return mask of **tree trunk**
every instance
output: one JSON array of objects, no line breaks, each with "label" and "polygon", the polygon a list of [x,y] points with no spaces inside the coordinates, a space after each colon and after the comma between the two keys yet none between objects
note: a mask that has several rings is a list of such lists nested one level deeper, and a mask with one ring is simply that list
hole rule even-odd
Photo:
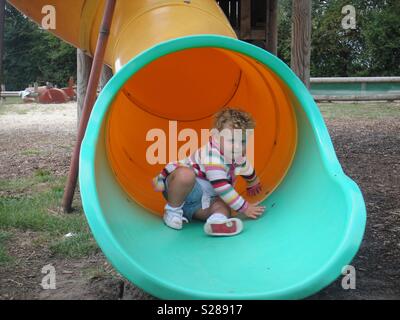
[{"label": "tree trunk", "polygon": [[305,84],[308,89],[310,86],[310,69],[311,47],[311,0],[297,0],[293,1],[292,30],[291,60],[291,68]]}]

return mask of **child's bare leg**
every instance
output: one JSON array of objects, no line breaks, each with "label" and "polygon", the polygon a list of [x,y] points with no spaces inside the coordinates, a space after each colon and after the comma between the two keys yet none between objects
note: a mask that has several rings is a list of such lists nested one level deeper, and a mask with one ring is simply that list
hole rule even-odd
[{"label": "child's bare leg", "polygon": [[168,184],[168,201],[169,205],[173,207],[177,207],[181,206],[184,201],[186,197],[191,191],[195,183],[195,179],[196,177],[194,172],[191,168],[183,167],[179,167],[174,170],[167,178]]},{"label": "child's bare leg", "polygon": [[224,215],[228,218],[229,218],[231,214],[231,209],[222,199],[218,198],[210,205],[210,207],[206,209],[200,209],[194,214],[194,218],[202,221],[206,221],[212,214],[216,213],[220,213]]}]

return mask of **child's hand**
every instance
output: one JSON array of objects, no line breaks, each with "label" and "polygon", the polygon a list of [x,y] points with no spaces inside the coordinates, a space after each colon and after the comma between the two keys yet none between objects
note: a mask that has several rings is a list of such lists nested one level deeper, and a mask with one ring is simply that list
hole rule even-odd
[{"label": "child's hand", "polygon": [[261,183],[258,178],[257,179],[252,185],[248,185],[246,189],[247,189],[247,194],[250,196],[254,196],[258,194],[262,191],[262,187]]},{"label": "child's hand", "polygon": [[248,207],[244,213],[247,217],[254,219],[256,219],[264,213],[266,207],[264,206],[259,206],[258,203],[253,204],[249,203]]}]

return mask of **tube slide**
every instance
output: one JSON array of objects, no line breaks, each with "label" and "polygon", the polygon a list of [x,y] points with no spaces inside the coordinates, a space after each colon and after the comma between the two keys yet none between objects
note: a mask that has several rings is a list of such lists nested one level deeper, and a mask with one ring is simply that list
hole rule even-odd
[{"label": "tube slide", "polygon": [[[324,288],[340,275],[343,267],[351,262],[361,243],[366,223],[366,212],[363,197],[356,183],[345,175],[339,163],[321,114],[311,95],[294,73],[278,58],[259,48],[238,40],[219,6],[213,0],[173,1],[159,0],[117,1],[105,61],[114,69],[115,75],[100,94],[91,116],[81,151],[79,181],[84,210],[95,239],[113,266],[135,285],[159,298],[174,299],[291,299],[304,298]],[[238,106],[250,112],[256,120],[255,141],[255,167],[264,187],[262,194],[254,199],[247,198],[243,180],[235,188],[250,201],[260,201],[268,208],[263,217],[255,221],[244,220],[244,232],[235,237],[217,238],[204,235],[201,222],[186,224],[181,232],[167,228],[160,217],[165,203],[161,194],[153,191],[151,180],[164,166],[146,161],[146,153],[152,142],[145,139],[151,129],[160,129],[172,136],[190,127],[200,135],[200,130],[210,128],[213,114],[225,106]],[[11,0],[14,6],[39,23],[43,17],[41,10],[44,5],[54,5],[57,11],[56,35],[91,54],[95,47],[105,1],[63,0]],[[177,141],[177,150],[187,141]],[[167,139],[165,146],[169,148],[174,142]],[[177,129],[170,125],[176,120]]]}]

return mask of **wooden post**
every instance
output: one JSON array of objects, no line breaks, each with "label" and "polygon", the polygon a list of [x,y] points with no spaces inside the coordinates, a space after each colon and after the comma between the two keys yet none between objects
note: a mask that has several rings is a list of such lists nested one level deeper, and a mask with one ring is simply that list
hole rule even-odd
[{"label": "wooden post", "polygon": [[1,84],[1,88],[0,92],[1,100],[0,104],[4,104],[2,103],[6,100],[6,96],[3,96],[3,95],[6,91],[5,85],[3,84]]},{"label": "wooden post", "polygon": [[101,74],[104,61],[104,57],[107,45],[108,38],[116,4],[116,0],[107,0],[104,10],[103,17],[100,27],[95,53],[84,103],[78,132],[77,141],[74,148],[71,160],[70,169],[64,194],[62,205],[64,212],[72,212],[72,202],[78,178],[79,160],[81,146],[91,112],[97,96],[97,90]]},{"label": "wooden post", "polygon": [[251,37],[251,0],[241,0],[240,13],[240,38],[246,40],[250,39]]},{"label": "wooden post", "polygon": [[230,20],[229,7],[229,2],[225,0],[224,1],[220,1],[219,4],[219,5],[224,12],[228,20]]},{"label": "wooden post", "polygon": [[266,23],[266,50],[275,55],[277,55],[278,33],[278,1],[276,0],[266,0],[267,2]]},{"label": "wooden post", "polygon": [[0,0],[0,86],[1,84],[0,93],[0,101],[2,104],[3,100],[2,94],[3,89],[3,85],[5,84],[4,78],[3,67],[4,45],[4,36],[5,16],[5,9],[6,1],[4,0]]},{"label": "wooden post", "polygon": [[103,68],[100,81],[100,90],[104,90],[103,89],[108,82],[113,76],[113,72],[111,68],[109,66],[105,65],[104,64]]},{"label": "wooden post", "polygon": [[291,68],[305,84],[308,89],[310,86],[310,69],[311,47],[311,0],[293,0],[292,21],[292,31],[291,54]]},{"label": "wooden post", "polygon": [[[78,125],[79,125],[82,113],[83,106],[89,80],[90,75],[90,71],[92,67],[93,62],[93,58],[87,55],[83,50],[77,49],[77,103]],[[113,75],[112,69],[104,64],[102,71],[100,82],[100,89],[102,89]]]},{"label": "wooden post", "polygon": [[90,71],[92,67],[93,59],[89,56],[84,53],[81,49],[77,49],[77,111],[78,119],[77,123],[78,127],[80,122],[83,108],[84,101],[86,93],[90,75]]},{"label": "wooden post", "polygon": [[38,86],[39,88],[38,82],[34,82],[34,98],[36,103],[39,103],[39,91]]}]

